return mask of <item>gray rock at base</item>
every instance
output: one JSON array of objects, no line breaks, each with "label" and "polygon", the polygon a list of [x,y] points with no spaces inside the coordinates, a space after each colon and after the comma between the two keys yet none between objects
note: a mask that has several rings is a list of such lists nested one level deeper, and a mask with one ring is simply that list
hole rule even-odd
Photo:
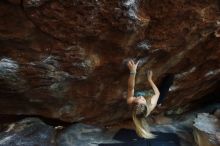
[{"label": "gray rock at base", "polygon": [[10,124],[7,129],[1,132],[0,133],[0,146],[97,146],[101,143],[118,143],[118,141],[112,139],[115,134],[117,130],[112,131],[108,131],[97,127],[83,124],[74,124],[62,130],[57,133],[59,131],[55,131],[54,127],[51,126],[44,123],[44,122],[37,118],[26,118],[22,120],[21,121]]},{"label": "gray rock at base", "polygon": [[220,144],[219,138],[220,130],[220,121],[214,116],[207,113],[200,113],[194,121],[193,127],[194,125],[193,132],[196,143],[200,146],[219,146]]},{"label": "gray rock at base", "polygon": [[27,118],[25,119],[15,123],[11,124],[7,130],[0,133],[0,146],[54,146],[54,139],[53,141],[54,134],[54,130],[52,126],[47,125],[40,120],[36,118]]},{"label": "gray rock at base", "polygon": [[82,124],[75,124],[69,127],[61,133],[57,140],[57,145],[60,146],[97,146],[101,143],[120,143],[117,141],[112,139],[115,134],[118,131],[111,131],[113,132],[106,131],[103,129],[98,128],[93,126]]}]

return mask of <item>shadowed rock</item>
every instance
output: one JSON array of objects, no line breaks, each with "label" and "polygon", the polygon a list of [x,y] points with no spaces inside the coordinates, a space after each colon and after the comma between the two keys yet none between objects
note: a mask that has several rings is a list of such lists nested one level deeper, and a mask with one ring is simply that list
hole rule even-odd
[{"label": "shadowed rock", "polygon": [[113,137],[117,131],[108,131],[103,129],[88,125],[82,124],[74,124],[63,131],[61,135],[60,133],[58,140],[57,138],[57,144],[60,146],[97,146],[102,143],[121,143],[118,141],[113,139]]},{"label": "shadowed rock", "polygon": [[45,146],[54,146],[54,131],[53,127],[47,125],[40,120],[35,118],[27,118],[25,119],[20,121],[16,123],[11,123],[13,124],[9,125],[7,130],[3,132],[0,133],[0,145],[3,146],[34,146],[38,145]]}]

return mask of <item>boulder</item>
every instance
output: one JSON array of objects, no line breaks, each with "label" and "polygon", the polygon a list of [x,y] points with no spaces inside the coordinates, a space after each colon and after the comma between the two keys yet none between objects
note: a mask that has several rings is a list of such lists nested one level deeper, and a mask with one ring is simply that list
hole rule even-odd
[{"label": "boulder", "polygon": [[198,145],[199,146],[219,146],[220,144],[220,122],[215,116],[207,114],[208,113],[200,113],[202,114],[198,114],[197,118],[194,121],[194,126],[193,133],[195,140]]},{"label": "boulder", "polygon": [[39,119],[35,118],[28,118],[24,119],[15,123],[10,124],[6,130],[1,132],[0,133],[0,146],[34,146],[38,145],[45,146],[54,146],[55,141],[54,140],[54,134],[55,132],[53,127],[46,124]]},{"label": "boulder", "polygon": [[125,63],[130,59],[140,60],[137,76],[136,89],[144,90],[150,87],[147,83],[146,71],[150,69],[154,72],[153,79],[158,86],[168,73],[174,75],[174,81],[163,104],[163,109],[156,108],[155,112],[163,112],[175,110],[180,107],[179,114],[183,113],[194,107],[195,101],[203,100],[202,97],[216,89],[219,85],[220,73],[220,38],[218,37],[220,17],[218,0],[203,1],[199,0],[155,0],[151,1],[139,0],[89,0],[85,1],[75,0],[1,0],[0,5],[0,103],[0,114],[11,115],[38,115],[70,122],[84,122],[99,125],[111,125],[131,118],[125,99],[127,92],[127,81],[129,72]]}]

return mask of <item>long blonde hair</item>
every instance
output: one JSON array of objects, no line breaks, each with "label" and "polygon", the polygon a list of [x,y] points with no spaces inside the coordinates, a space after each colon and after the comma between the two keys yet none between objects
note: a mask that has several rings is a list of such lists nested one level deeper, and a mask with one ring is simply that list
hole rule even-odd
[{"label": "long blonde hair", "polygon": [[[134,123],[136,132],[138,135],[139,136],[146,139],[152,139],[156,137],[156,135],[152,134],[150,131],[149,126],[146,120],[146,117],[144,116],[140,116],[142,117],[137,116],[136,111],[137,110],[133,108],[132,112],[132,116]],[[148,110],[147,112],[149,112]]]}]

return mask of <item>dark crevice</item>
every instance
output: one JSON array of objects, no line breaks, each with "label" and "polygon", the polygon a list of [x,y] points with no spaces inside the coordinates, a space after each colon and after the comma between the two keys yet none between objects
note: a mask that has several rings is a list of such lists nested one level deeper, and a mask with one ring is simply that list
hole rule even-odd
[{"label": "dark crevice", "polygon": [[62,126],[66,127],[70,125],[74,124],[74,123],[62,121],[62,120],[55,119],[51,118],[47,118],[42,116],[30,115],[12,115],[4,114],[0,114],[0,125],[14,123],[12,122],[17,122],[23,119],[28,118],[38,118],[44,122],[45,123],[52,126]]},{"label": "dark crevice", "polygon": [[160,92],[159,101],[158,99],[158,104],[162,103],[167,95],[169,91],[170,86],[173,84],[174,78],[174,74],[168,73],[163,76],[161,81],[158,87],[158,88]]}]

